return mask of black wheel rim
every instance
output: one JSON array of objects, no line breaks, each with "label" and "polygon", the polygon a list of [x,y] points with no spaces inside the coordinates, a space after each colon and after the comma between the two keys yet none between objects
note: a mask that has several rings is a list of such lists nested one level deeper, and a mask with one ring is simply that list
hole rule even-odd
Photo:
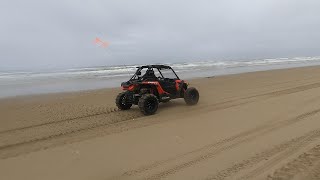
[{"label": "black wheel rim", "polygon": [[191,96],[192,101],[195,101],[197,97],[197,93],[195,91],[191,91],[190,94],[190,98]]},{"label": "black wheel rim", "polygon": [[121,100],[121,104],[125,106],[127,104],[126,101],[126,96],[124,95]]},{"label": "black wheel rim", "polygon": [[146,102],[146,106],[145,107],[150,111],[154,111],[154,110],[156,106],[156,102],[153,100],[149,100]]}]

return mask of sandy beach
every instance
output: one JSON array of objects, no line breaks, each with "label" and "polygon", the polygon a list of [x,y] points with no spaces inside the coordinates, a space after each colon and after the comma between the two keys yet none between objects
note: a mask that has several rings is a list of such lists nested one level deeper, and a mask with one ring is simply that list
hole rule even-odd
[{"label": "sandy beach", "polygon": [[28,96],[0,99],[0,180],[9,180],[27,179],[34,180],[94,180],[129,179],[282,179],[320,179],[320,66],[247,73],[189,80],[190,85],[197,88],[200,93],[199,105],[187,107],[182,99],[161,104],[156,114],[151,116],[143,116],[136,106],[127,111],[119,111],[114,104],[116,94],[121,92],[120,88],[95,90],[79,92]]}]

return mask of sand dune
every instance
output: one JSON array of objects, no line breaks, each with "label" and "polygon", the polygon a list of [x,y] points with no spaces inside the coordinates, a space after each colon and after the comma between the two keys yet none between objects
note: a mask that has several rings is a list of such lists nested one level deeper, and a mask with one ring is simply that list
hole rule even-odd
[{"label": "sand dune", "polygon": [[120,89],[107,89],[83,92],[63,93],[0,99],[0,179],[40,179],[69,179],[181,179],[320,179],[320,66],[249,73],[191,80],[190,85],[199,88],[200,100],[197,106],[186,106],[183,100],[177,100],[161,105],[154,116],[143,116],[136,106],[128,111],[120,111],[115,107],[114,100]]}]

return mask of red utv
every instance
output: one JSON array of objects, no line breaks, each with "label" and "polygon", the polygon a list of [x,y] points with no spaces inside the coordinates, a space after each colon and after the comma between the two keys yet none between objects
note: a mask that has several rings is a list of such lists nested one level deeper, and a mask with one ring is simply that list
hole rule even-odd
[{"label": "red utv", "polygon": [[138,67],[136,73],[132,76],[130,80],[121,84],[122,88],[124,91],[119,94],[116,99],[116,104],[118,108],[122,110],[126,110],[130,109],[132,105],[138,105],[142,113],[146,115],[150,115],[155,113],[157,111],[159,102],[167,102],[173,99],[180,98],[184,98],[187,105],[194,105],[198,103],[199,97],[199,93],[196,88],[188,87],[188,84],[184,80],[180,80],[176,73],[170,66],[162,65],[147,65]]}]

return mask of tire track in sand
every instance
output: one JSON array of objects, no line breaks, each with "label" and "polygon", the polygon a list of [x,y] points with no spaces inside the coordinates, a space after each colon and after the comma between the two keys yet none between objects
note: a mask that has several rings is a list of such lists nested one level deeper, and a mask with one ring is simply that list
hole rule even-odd
[{"label": "tire track in sand", "polygon": [[114,107],[115,108],[106,108],[108,109],[103,111],[92,113],[90,113],[83,115],[70,118],[63,119],[49,122],[39,124],[35,124],[28,126],[16,128],[2,131],[0,131],[0,135],[3,134],[11,132],[23,130],[37,127],[59,123],[66,121],[70,121],[78,119],[80,120],[86,118],[101,115],[111,114],[110,113],[121,111],[119,109]]},{"label": "tire track in sand", "polygon": [[230,100],[220,103],[209,105],[202,109],[206,111],[208,109],[219,110],[229,108],[236,106],[242,105],[250,103],[261,100],[264,100],[269,98],[276,97],[284,95],[287,95],[313,89],[318,88],[320,87],[320,83],[313,83],[311,84],[310,84],[284,89],[274,91],[260,94],[244,97],[239,98],[234,100]]},{"label": "tire track in sand", "polygon": [[[106,127],[125,121],[138,118],[143,116],[139,112],[119,111],[111,108],[110,111],[104,112],[100,112],[72,118],[40,124],[14,129],[9,130],[0,132],[0,158],[7,158],[1,155],[1,151],[6,149],[13,148],[16,146],[20,146],[40,141],[43,141],[62,136],[65,136],[74,133],[92,129],[100,127]],[[267,98],[265,97],[276,96],[298,92],[314,88],[320,87],[320,83],[315,83],[313,84],[305,85],[288,89],[246,97],[243,97],[235,100],[231,100],[211,105],[213,111],[225,109],[253,102],[260,99],[256,97]],[[144,124],[140,124],[139,126],[143,127],[147,125],[152,125],[152,123],[146,123]],[[124,128],[127,130],[131,128],[137,128],[137,126],[133,126],[129,125],[128,128]],[[154,122],[155,125],[158,122]]]},{"label": "tire track in sand", "polygon": [[[21,150],[21,146],[33,143],[40,141],[44,141],[59,137],[68,135],[74,133],[81,132],[94,129],[100,127],[116,126],[118,124],[129,120],[136,119],[143,116],[140,112],[136,111],[121,111],[114,108],[110,108],[110,111],[91,114],[74,118],[60,120],[51,122],[24,127],[0,132],[0,158],[12,157],[8,151],[18,146]],[[131,129],[148,126],[159,123],[160,122],[143,122],[145,123],[128,122],[127,127],[123,127],[123,124],[119,124],[120,129],[116,130],[112,129],[111,131],[105,130],[105,134],[109,134],[109,132],[113,132],[117,133]],[[13,153],[13,156],[23,153]],[[45,147],[39,147],[38,150]],[[225,102],[221,103],[225,105]],[[2,152],[5,150],[6,152]]]},{"label": "tire track in sand", "polygon": [[266,123],[250,130],[243,132],[222,140],[202,147],[186,153],[167,159],[162,161],[158,161],[148,165],[132,170],[125,172],[119,176],[113,178],[119,179],[127,177],[135,176],[139,174],[148,172],[166,165],[171,164],[169,163],[175,164],[175,161],[185,161],[182,163],[177,163],[170,168],[159,172],[148,177],[145,179],[160,179],[176,173],[186,168],[190,167],[214,157],[220,153],[236,147],[242,144],[253,140],[268,133],[270,133],[281,128],[289,126],[304,120],[309,117],[320,113],[320,108],[312,111],[305,113],[293,118],[282,121],[278,121],[273,123]]},{"label": "tire track in sand", "polygon": [[[302,91],[320,87],[320,83],[314,83],[312,84],[311,84],[295,87],[282,90],[279,90],[271,92],[260,94],[233,99],[210,105],[210,107],[214,107],[214,110],[219,110],[241,105],[249,103],[255,101],[257,97],[264,97],[277,96],[290,94]],[[13,129],[5,130],[0,132],[0,136],[3,133],[7,133],[13,131],[17,131],[26,129],[30,128],[39,127],[44,125],[48,125],[62,122],[66,121],[70,121],[78,119],[82,119],[94,116],[97,116],[105,114],[109,114],[114,112],[118,112],[120,110],[117,108],[113,107],[111,108],[107,108],[107,110],[105,110],[93,113],[88,113],[84,115],[58,120],[40,124],[36,124],[28,126]],[[253,99],[253,101],[249,101],[239,102],[237,101],[246,100],[250,100],[248,99]]]},{"label": "tire track in sand", "polygon": [[264,100],[275,97],[279,97],[279,96],[292,94],[301,92],[313,89],[318,88],[320,87],[320,83],[313,83],[311,84],[303,85],[285,89],[282,89],[270,92],[259,94],[232,99],[224,101],[219,103],[211,104],[204,106],[200,108],[194,108],[188,109],[188,112],[192,112],[197,111],[197,113],[206,112],[209,108],[211,112],[230,108],[255,102]]},{"label": "tire track in sand", "polygon": [[243,176],[236,179],[248,179],[253,178],[262,173],[267,169],[278,163],[284,159],[295,153],[307,145],[320,138],[320,129],[316,130],[312,131],[293,139],[280,144],[273,147],[255,155],[245,160],[219,172],[213,175],[208,176],[205,180],[220,180],[231,177],[237,173],[245,169],[254,167],[257,164],[265,161],[267,162],[255,169]]},{"label": "tire track in sand", "polygon": [[96,128],[97,127],[106,126],[128,120],[134,119],[142,116],[140,112],[131,113],[127,112],[122,112],[113,112],[111,117],[110,114],[103,114],[85,117],[52,123],[30,127],[31,128],[25,128],[1,133],[0,140],[0,151],[9,148],[20,145],[31,143],[37,141],[46,140],[52,138],[77,132]]},{"label": "tire track in sand", "polygon": [[307,180],[316,179],[320,179],[320,145],[317,145],[300,155],[296,158],[285,165],[276,170],[275,170],[273,174],[268,176],[267,180],[280,180],[291,179],[298,175],[299,176],[300,174],[301,179],[309,179]]}]

